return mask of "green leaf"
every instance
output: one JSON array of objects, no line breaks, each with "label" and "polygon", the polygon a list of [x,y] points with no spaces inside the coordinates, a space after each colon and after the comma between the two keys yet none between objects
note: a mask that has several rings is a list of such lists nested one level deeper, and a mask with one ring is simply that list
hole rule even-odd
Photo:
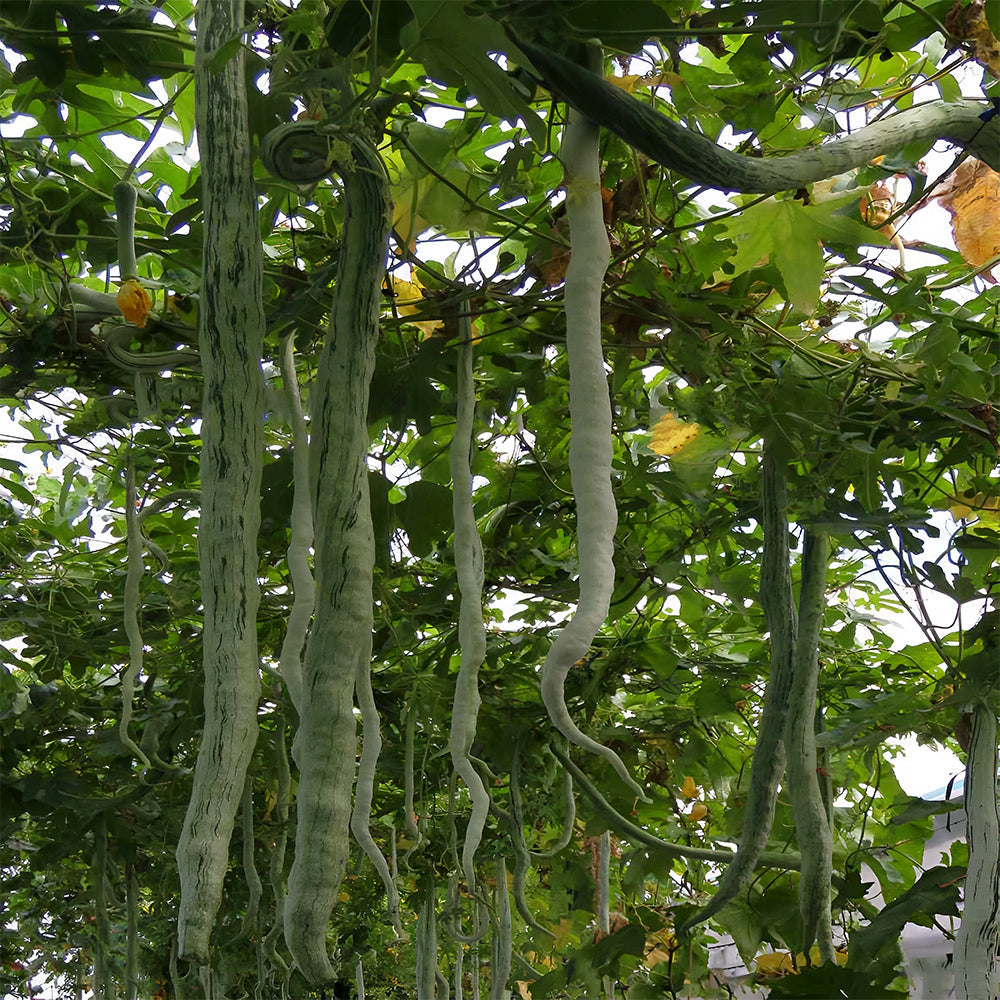
[{"label": "green leaf", "polygon": [[420,59],[430,78],[457,88],[467,88],[487,111],[509,120],[521,119],[536,145],[544,150],[547,137],[546,124],[529,107],[525,95],[511,76],[489,57],[490,52],[506,52],[514,61],[527,65],[529,60],[508,40],[499,23],[486,16],[469,16],[464,5],[453,0],[407,0],[416,18],[400,31],[401,41],[414,57]]},{"label": "green leaf", "polygon": [[930,927],[934,914],[959,916],[957,904],[960,898],[959,881],[966,875],[966,869],[957,867],[936,867],[925,872],[914,885],[881,910],[869,924],[854,931],[850,936],[848,966],[853,969],[863,969],[886,945],[896,943],[905,924],[911,922]]}]

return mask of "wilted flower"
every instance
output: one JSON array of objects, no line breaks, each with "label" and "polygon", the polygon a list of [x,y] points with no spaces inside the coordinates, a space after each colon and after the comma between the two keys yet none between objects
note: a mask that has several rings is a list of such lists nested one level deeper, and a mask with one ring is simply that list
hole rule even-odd
[{"label": "wilted flower", "polygon": [[146,290],[135,280],[127,280],[120,285],[117,295],[118,306],[124,318],[139,327],[145,327],[146,318],[152,304],[150,296]]}]

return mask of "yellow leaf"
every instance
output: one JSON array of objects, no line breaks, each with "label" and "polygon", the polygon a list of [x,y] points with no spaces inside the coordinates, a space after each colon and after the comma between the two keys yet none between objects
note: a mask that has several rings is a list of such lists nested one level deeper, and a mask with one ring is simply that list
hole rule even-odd
[{"label": "yellow leaf", "polygon": [[[822,964],[819,946],[813,946],[810,951],[809,956],[809,964],[813,966],[818,966]],[[835,957],[837,964],[842,966],[846,964],[847,958],[847,952],[846,948],[840,948],[835,951]],[[806,959],[804,953],[799,953],[795,956],[794,963],[796,972],[800,971],[806,967]]]},{"label": "yellow leaf", "polygon": [[[415,316],[420,315],[422,311],[421,307],[425,300],[422,293],[423,288],[418,279],[414,281],[409,281],[394,274],[391,277],[391,285],[395,298],[395,313],[401,317]],[[442,324],[437,320],[407,320],[410,324],[417,327],[422,331],[424,338],[431,336]]]},{"label": "yellow leaf", "polygon": [[686,818],[691,821],[696,822],[702,820],[707,815],[708,811],[707,807],[702,803],[695,803],[692,807]]},{"label": "yellow leaf", "polygon": [[694,779],[690,776],[685,776],[684,779],[682,789],[682,794],[685,798],[692,799],[698,797],[698,790]]},{"label": "yellow leaf", "polygon": [[669,456],[677,453],[698,436],[701,427],[696,423],[688,423],[677,419],[673,413],[666,413],[657,423],[653,429],[649,448],[658,455]]},{"label": "yellow leaf", "polygon": [[147,315],[151,307],[151,299],[148,293],[137,281],[127,280],[120,285],[117,295],[117,304],[124,318],[138,327],[144,327]]},{"label": "yellow leaf", "polygon": [[644,956],[643,963],[647,968],[652,968],[656,965],[661,963],[670,961],[672,953],[662,948],[657,947],[653,949]]},{"label": "yellow leaf", "polygon": [[981,492],[974,495],[960,498],[950,498],[943,504],[935,504],[935,509],[948,509],[956,520],[978,517],[982,521],[996,521],[996,515],[989,513],[1000,510],[1000,496],[989,496]]},{"label": "yellow leaf", "polygon": [[606,77],[606,81],[630,94],[634,92],[643,82],[643,75],[628,74],[619,76],[613,74]]},{"label": "yellow leaf", "polygon": [[944,25],[947,31],[956,38],[973,42],[973,58],[995,78],[1000,78],[1000,43],[991,30],[987,19],[983,0],[977,2],[967,3],[956,2],[945,18]]},{"label": "yellow leaf", "polygon": [[756,972],[759,976],[774,977],[782,976],[793,972],[792,957],[790,952],[778,951],[761,955],[756,958]]}]

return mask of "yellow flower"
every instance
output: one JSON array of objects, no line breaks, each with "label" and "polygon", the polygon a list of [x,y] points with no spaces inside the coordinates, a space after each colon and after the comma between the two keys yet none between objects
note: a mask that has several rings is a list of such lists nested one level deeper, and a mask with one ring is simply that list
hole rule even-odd
[{"label": "yellow flower", "polygon": [[129,280],[121,283],[117,296],[118,306],[124,318],[139,327],[145,327],[146,318],[152,303],[148,292],[135,280]]},{"label": "yellow flower", "polygon": [[699,821],[707,815],[708,811],[707,807],[701,803],[695,803],[687,816],[688,819],[695,822]]}]

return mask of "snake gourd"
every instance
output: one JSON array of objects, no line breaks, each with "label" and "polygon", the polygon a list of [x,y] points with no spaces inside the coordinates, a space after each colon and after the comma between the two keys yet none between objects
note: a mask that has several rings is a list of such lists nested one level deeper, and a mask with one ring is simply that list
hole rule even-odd
[{"label": "snake gourd", "polygon": [[875,158],[921,142],[928,148],[937,139],[946,139],[966,149],[996,170],[1000,170],[1000,114],[971,99],[954,102],[939,101],[914,107],[818,146],[789,155],[759,159],[729,151],[697,132],[678,124],[580,65],[541,46],[517,39],[517,47],[527,55],[550,89],[571,106],[663,166],[699,184],[716,189],[767,194],[793,190],[870,163]]},{"label": "snake gourd", "polygon": [[217,0],[198,6],[195,56],[196,118],[200,152],[205,235],[199,315],[199,344],[203,377],[201,440],[201,509],[198,544],[203,612],[204,726],[193,775],[189,802],[176,852],[181,894],[177,917],[179,957],[196,963],[208,974],[212,958],[210,940],[223,893],[232,833],[257,739],[260,666],[257,638],[260,496],[263,455],[263,380],[261,370],[265,320],[261,296],[263,262],[249,134],[243,53],[238,51],[220,67],[213,66],[216,52],[242,29],[242,4],[239,0]]},{"label": "snake gourd", "polygon": [[378,330],[380,288],[388,249],[389,217],[388,180],[378,155],[363,137],[334,126],[305,122],[280,125],[265,136],[259,153],[268,172],[295,185],[311,185],[336,172],[342,177],[345,218],[330,324],[312,393],[311,481],[315,522],[315,615],[302,666],[303,707],[292,751],[299,770],[295,854],[284,904],[285,940],[303,975],[315,986],[332,980],[335,972],[326,948],[327,929],[347,862],[355,759],[354,680],[370,661],[373,618],[372,576],[375,554],[368,490],[366,457],[370,442],[366,418]]}]

